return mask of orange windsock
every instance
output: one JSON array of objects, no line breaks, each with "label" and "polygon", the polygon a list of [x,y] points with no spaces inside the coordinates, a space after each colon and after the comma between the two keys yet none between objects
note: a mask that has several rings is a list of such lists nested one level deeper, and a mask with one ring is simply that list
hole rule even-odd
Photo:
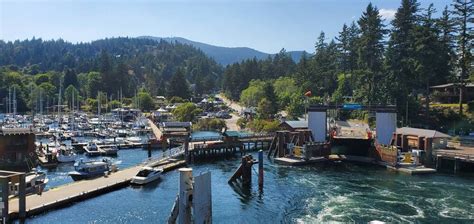
[{"label": "orange windsock", "polygon": [[304,95],[308,97],[311,97],[312,96],[312,92],[311,91],[307,91]]}]

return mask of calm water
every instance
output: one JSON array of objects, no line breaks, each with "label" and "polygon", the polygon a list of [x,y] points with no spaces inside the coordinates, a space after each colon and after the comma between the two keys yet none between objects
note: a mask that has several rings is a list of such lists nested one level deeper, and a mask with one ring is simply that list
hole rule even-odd
[{"label": "calm water", "polygon": [[[213,221],[217,223],[273,223],[277,222],[290,223],[347,222],[365,223],[372,220],[378,220],[397,223],[406,222],[429,223],[474,223],[474,178],[444,174],[420,176],[411,176],[390,172],[383,168],[344,163],[319,165],[307,167],[291,167],[276,165],[266,160],[264,167],[265,171],[265,186],[263,192],[259,192],[257,185],[257,175],[253,176],[253,189],[243,189],[229,185],[227,181],[239,164],[238,158],[232,160],[218,161],[191,165],[195,174],[211,170],[212,181]],[[178,190],[179,171],[173,171],[164,175],[162,181],[139,188],[129,187],[78,203],[65,208],[48,212],[28,219],[28,223],[165,223]],[[117,159],[122,161],[120,166],[125,167],[143,160],[148,153],[144,150],[121,150]],[[67,182],[67,171],[51,171],[51,175],[56,173],[55,177],[50,176],[51,184],[62,184]]]}]

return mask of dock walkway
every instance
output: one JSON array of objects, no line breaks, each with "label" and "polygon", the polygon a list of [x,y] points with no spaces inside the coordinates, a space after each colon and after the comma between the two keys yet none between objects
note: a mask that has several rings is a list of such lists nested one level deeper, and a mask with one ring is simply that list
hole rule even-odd
[{"label": "dock walkway", "polygon": [[148,123],[151,128],[154,135],[157,140],[160,140],[161,139],[163,134],[162,132],[156,125],[152,120],[148,119]]},{"label": "dock walkway", "polygon": [[[89,180],[85,180],[74,182],[54,188],[44,192],[40,195],[35,194],[26,196],[26,217],[44,212],[51,209],[60,208],[68,204],[89,198],[128,186],[132,177],[143,167],[143,163],[111,174],[106,177],[101,177]],[[174,161],[164,162],[158,165],[158,167],[162,168],[165,173],[179,167],[186,165],[185,160],[172,160]],[[17,218],[19,214],[18,206],[19,204],[18,198],[14,198],[9,200],[9,213],[11,218]],[[164,158],[163,161],[167,159],[168,158]]]}]

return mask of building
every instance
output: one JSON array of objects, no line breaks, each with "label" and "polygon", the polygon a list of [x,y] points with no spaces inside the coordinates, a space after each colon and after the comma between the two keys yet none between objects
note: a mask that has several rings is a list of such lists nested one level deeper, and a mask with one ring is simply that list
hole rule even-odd
[{"label": "building", "polygon": [[[432,100],[434,102],[451,104],[452,103],[459,103],[459,84],[455,83],[446,83],[448,84],[444,84],[430,87]],[[464,100],[467,102],[474,100],[474,83],[466,83]]]},{"label": "building", "polygon": [[290,121],[285,121],[280,124],[279,127],[282,130],[286,130],[292,132],[294,132],[298,130],[307,130],[308,128],[308,121],[306,120],[288,120]]},{"label": "building", "polygon": [[447,147],[448,141],[451,136],[441,132],[434,130],[414,128],[406,127],[401,128],[397,128],[396,132],[397,140],[401,144],[399,144],[402,148],[402,150],[406,150],[408,148],[416,149],[420,149],[424,150],[426,148],[424,139],[432,139],[431,149],[435,150],[438,149],[444,149]]},{"label": "building", "polygon": [[31,129],[27,128],[0,128],[0,169],[24,170],[29,168],[28,166],[33,164],[36,160],[35,147],[35,134]]},{"label": "building", "polygon": [[158,105],[162,106],[160,105],[165,105],[166,103],[166,98],[163,96],[157,96],[155,97],[155,101]]}]

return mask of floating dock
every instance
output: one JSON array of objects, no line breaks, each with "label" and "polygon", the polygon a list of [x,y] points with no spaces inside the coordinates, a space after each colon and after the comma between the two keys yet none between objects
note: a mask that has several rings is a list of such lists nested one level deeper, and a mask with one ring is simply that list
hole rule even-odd
[{"label": "floating dock", "polygon": [[386,167],[390,170],[408,174],[413,175],[424,174],[428,174],[435,173],[436,171],[436,169],[429,168],[423,167],[425,166],[417,167],[396,167],[388,165]]}]

